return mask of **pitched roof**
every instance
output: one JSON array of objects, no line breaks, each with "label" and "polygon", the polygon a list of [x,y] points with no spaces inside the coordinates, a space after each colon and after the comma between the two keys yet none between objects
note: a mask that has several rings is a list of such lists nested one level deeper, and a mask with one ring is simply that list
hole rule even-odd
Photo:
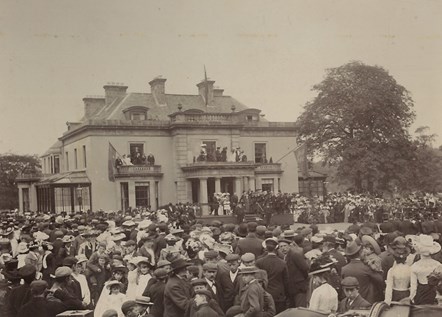
[{"label": "pitched roof", "polygon": [[169,120],[168,114],[169,115],[178,111],[178,104],[182,104],[182,110],[197,109],[207,112],[220,113],[230,113],[233,104],[235,107],[235,111],[241,111],[249,108],[230,96],[214,96],[213,102],[208,106],[205,105],[203,98],[199,95],[189,95],[167,94],[165,95],[166,105],[157,105],[152,94],[150,93],[129,93],[124,97],[118,98],[113,102],[104,108],[91,118],[93,119],[116,120],[125,120],[123,110],[136,106],[141,106],[149,108],[147,120]]}]

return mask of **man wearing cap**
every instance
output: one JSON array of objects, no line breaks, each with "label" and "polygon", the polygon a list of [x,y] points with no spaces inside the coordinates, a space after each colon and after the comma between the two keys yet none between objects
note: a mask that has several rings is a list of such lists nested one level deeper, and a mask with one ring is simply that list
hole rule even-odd
[{"label": "man wearing cap", "polygon": [[257,279],[255,279],[255,275],[258,271],[256,267],[248,267],[241,269],[240,273],[244,283],[245,287],[240,291],[240,303],[241,309],[245,316],[261,316],[264,309],[264,290],[261,285]]},{"label": "man wearing cap", "polygon": [[138,316],[140,312],[140,306],[134,301],[136,300],[128,300],[123,303],[121,307],[121,310],[125,317],[138,317]]},{"label": "man wearing cap", "polygon": [[72,291],[69,285],[72,279],[71,277],[72,271],[68,266],[62,266],[57,268],[54,275],[55,275],[54,282],[52,286],[49,291],[47,298],[50,301],[57,301],[61,302],[67,306],[67,310],[75,310],[84,309],[84,306],[81,300],[78,299]]},{"label": "man wearing cap", "polygon": [[269,238],[265,240],[267,255],[256,260],[256,266],[261,269],[267,271],[268,281],[266,291],[270,293],[275,301],[276,313],[280,313],[286,309],[286,305],[288,294],[288,270],[285,261],[278,257],[276,253],[278,242],[275,238]]},{"label": "man wearing cap", "polygon": [[248,235],[244,238],[239,240],[236,247],[235,253],[239,254],[240,256],[246,253],[253,253],[257,259],[263,252],[263,248],[262,246],[263,240],[259,239],[256,234],[257,222],[249,222],[247,225],[247,229]]},{"label": "man wearing cap", "polygon": [[210,292],[212,296],[212,298],[218,301],[219,303],[218,296],[218,289],[216,283],[216,277],[218,270],[218,265],[214,263],[205,263],[203,266],[203,276],[207,283],[207,288]]},{"label": "man wearing cap", "polygon": [[31,300],[30,284],[35,280],[36,274],[36,270],[34,266],[26,264],[26,265],[20,268],[18,272],[20,277],[24,280],[24,284],[14,289],[12,289],[9,295],[7,303],[8,309],[12,316],[13,317],[17,316],[17,314],[20,308]]},{"label": "man wearing cap", "polygon": [[364,299],[359,293],[359,283],[357,278],[350,276],[348,276],[341,281],[341,285],[343,290],[345,294],[345,298],[339,303],[338,308],[338,313],[344,313],[350,310],[370,309],[371,304]]},{"label": "man wearing cap", "polygon": [[149,281],[148,285],[142,295],[150,297],[153,304],[152,308],[150,310],[150,314],[154,317],[163,317],[164,309],[164,292],[167,280],[169,275],[167,270],[163,268],[158,268],[153,272],[154,277]]},{"label": "man wearing cap", "polygon": [[356,277],[359,283],[360,287],[360,295],[370,303],[373,303],[379,300],[382,300],[383,294],[376,291],[385,288],[384,278],[381,273],[376,272],[369,268],[366,264],[362,262],[360,256],[360,252],[362,247],[355,241],[351,241],[347,246],[345,250],[346,257],[351,261],[341,269],[341,277],[344,278],[349,276]]},{"label": "man wearing cap", "polygon": [[209,302],[212,297],[210,291],[206,290],[201,290],[197,291],[193,300],[196,307],[195,311],[191,312],[190,317],[217,317],[221,316],[209,305]]},{"label": "man wearing cap", "polygon": [[229,269],[225,269],[220,268],[216,277],[219,292],[218,296],[221,309],[225,312],[231,307],[233,306],[234,300],[239,291],[239,274],[238,276],[240,261],[240,256],[237,254],[228,254],[225,259],[228,265]]},{"label": "man wearing cap", "polygon": [[171,264],[172,272],[172,276],[168,280],[165,287],[164,296],[164,316],[171,317],[182,317],[188,308],[190,301],[192,297],[191,290],[191,286],[187,279],[188,277],[188,264],[183,258],[179,258],[174,260]]}]

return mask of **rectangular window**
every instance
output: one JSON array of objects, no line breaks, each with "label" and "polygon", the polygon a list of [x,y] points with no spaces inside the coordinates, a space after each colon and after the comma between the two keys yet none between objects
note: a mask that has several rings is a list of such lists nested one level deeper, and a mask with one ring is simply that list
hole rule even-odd
[{"label": "rectangular window", "polygon": [[55,206],[55,212],[58,213],[65,212],[69,212],[72,210],[71,191],[70,187],[56,187],[58,188],[54,188]]},{"label": "rectangular window", "polygon": [[138,186],[140,185],[136,186],[135,187],[135,192],[136,208],[149,208],[150,206],[149,187],[148,185]]},{"label": "rectangular window", "polygon": [[132,164],[137,165],[141,165],[145,164],[144,145],[143,143],[131,143],[130,146],[130,157]]},{"label": "rectangular window", "polygon": [[25,212],[30,211],[30,207],[29,192],[29,188],[22,188],[22,192],[23,206],[23,211]]},{"label": "rectangular window", "polygon": [[266,143],[255,143],[255,163],[267,163],[266,152]]},{"label": "rectangular window", "polygon": [[55,156],[54,157],[54,172],[55,174],[60,173],[60,160],[58,155],[57,155]]},{"label": "rectangular window", "polygon": [[262,190],[267,192],[272,191],[273,193],[274,189],[274,182],[273,178],[263,178],[261,181],[262,186]]},{"label": "rectangular window", "polygon": [[86,187],[78,186],[74,189],[74,211],[78,211],[85,212],[89,210],[90,208],[90,191],[89,186]]},{"label": "rectangular window", "polygon": [[131,112],[131,120],[136,121],[142,121],[146,120],[146,114],[144,113],[133,112],[132,114]]},{"label": "rectangular window", "polygon": [[128,209],[129,205],[129,200],[128,187],[128,183],[126,182],[122,182],[121,184],[120,182],[121,200],[121,209],[122,211],[126,211]]},{"label": "rectangular window", "polygon": [[75,169],[78,169],[78,162],[77,149],[74,149],[74,163]]},{"label": "rectangular window", "polygon": [[155,200],[156,206],[158,209],[159,205],[159,183],[157,180],[155,183]]},{"label": "rectangular window", "polygon": [[66,171],[69,171],[69,152],[65,152],[66,167]]},{"label": "rectangular window", "polygon": [[203,143],[205,146],[207,161],[216,161],[216,141],[202,141],[202,145]]},{"label": "rectangular window", "polygon": [[49,173],[54,174],[54,167],[53,156],[51,156],[50,159],[50,170],[51,172]]},{"label": "rectangular window", "polygon": [[83,145],[83,164],[84,168],[87,168],[87,158],[86,147],[87,146]]}]

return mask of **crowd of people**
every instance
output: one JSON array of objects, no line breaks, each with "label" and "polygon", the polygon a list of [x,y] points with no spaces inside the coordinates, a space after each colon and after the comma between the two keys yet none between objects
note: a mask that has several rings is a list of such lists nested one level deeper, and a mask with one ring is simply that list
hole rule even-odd
[{"label": "crowd of people", "polygon": [[[265,220],[256,222],[224,223],[216,219],[206,225],[195,217],[195,209],[189,204],[170,205],[155,212],[143,211],[55,214],[5,212],[1,214],[0,262],[0,316],[9,317],[38,316],[51,317],[68,310],[93,310],[94,317],[159,317],[274,316],[288,309],[308,308],[315,311],[332,314],[368,309],[376,302],[392,303],[402,301],[418,305],[437,305],[442,291],[442,256],[441,247],[442,219],[434,214],[420,222],[396,217],[390,221],[377,224],[367,219],[361,223],[355,217],[346,230],[319,229],[315,224],[302,226],[294,230],[288,225],[267,225]],[[437,208],[438,201],[428,196],[422,203],[429,208]]]},{"label": "crowd of people", "polygon": [[154,155],[150,153],[146,156],[144,153],[138,152],[136,152],[132,155],[128,155],[124,154],[120,157],[117,157],[115,161],[115,167],[118,168],[122,166],[144,165],[149,165],[151,166],[155,165],[155,159]]}]

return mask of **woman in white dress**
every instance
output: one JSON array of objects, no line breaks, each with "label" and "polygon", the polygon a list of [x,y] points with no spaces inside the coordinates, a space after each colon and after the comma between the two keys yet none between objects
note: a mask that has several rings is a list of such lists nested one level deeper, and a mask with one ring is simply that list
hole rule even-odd
[{"label": "woman in white dress", "polygon": [[337,292],[329,283],[331,269],[335,262],[328,256],[322,255],[314,260],[311,266],[309,275],[311,276],[312,281],[311,285],[318,285],[313,291],[311,295],[309,306],[308,308],[312,310],[318,311],[322,313],[335,313],[338,308],[338,296]]},{"label": "woman in white dress", "polygon": [[105,285],[106,291],[102,293],[96,305],[94,313],[94,317],[102,317],[103,313],[107,310],[112,309],[118,312],[118,317],[125,317],[121,310],[121,307],[124,301],[126,301],[126,295],[120,292],[124,285],[120,282],[116,280],[111,281],[107,281]]}]

